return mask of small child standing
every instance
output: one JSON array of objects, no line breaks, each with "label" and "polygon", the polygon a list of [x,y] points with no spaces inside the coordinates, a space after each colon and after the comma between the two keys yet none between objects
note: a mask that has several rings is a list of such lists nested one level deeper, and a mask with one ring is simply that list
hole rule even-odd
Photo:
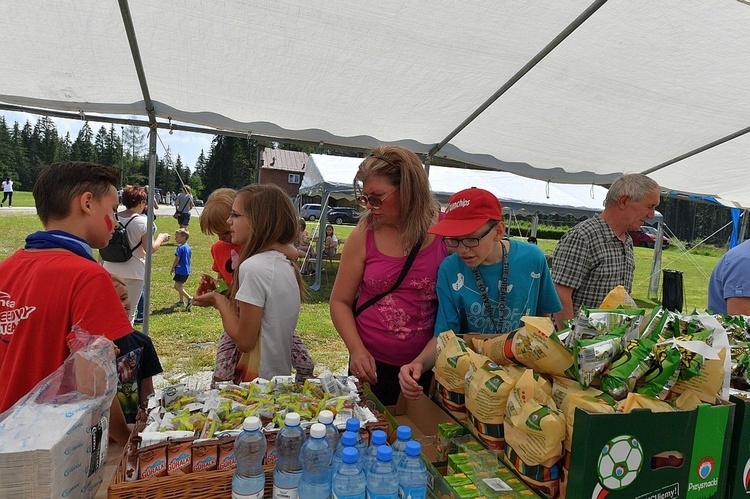
[{"label": "small child standing", "polygon": [[[145,408],[149,397],[154,393],[154,389],[152,377],[163,372],[157,353],[149,336],[137,331],[131,333],[114,341],[117,351],[116,358],[118,374],[118,384],[116,397],[122,408],[127,424],[134,424],[139,407]],[[131,308],[131,304],[126,286],[119,277],[112,275],[112,282],[119,296],[124,309],[128,314]]]},{"label": "small child standing", "polygon": [[[186,306],[186,310],[189,311],[192,305],[193,298],[184,290],[184,284],[187,280],[191,271],[191,249],[187,242],[190,233],[185,229],[181,228],[175,232],[175,240],[178,245],[175,251],[175,258],[169,275],[173,275],[174,284],[174,288],[178,293],[178,301],[174,306]],[[183,300],[185,298],[187,305]]]}]

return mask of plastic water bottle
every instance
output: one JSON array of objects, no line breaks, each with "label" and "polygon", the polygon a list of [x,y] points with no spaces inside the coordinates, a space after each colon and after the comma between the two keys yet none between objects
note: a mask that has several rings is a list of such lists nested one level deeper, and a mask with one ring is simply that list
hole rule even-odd
[{"label": "plastic water bottle", "polygon": [[291,412],[285,415],[285,426],[278,433],[276,439],[276,446],[278,457],[273,477],[273,499],[296,499],[298,495],[298,487],[302,472],[302,466],[300,456],[301,448],[305,440],[305,432],[300,426],[300,417],[298,413]]},{"label": "plastic water bottle", "polygon": [[319,412],[318,418],[318,422],[324,424],[326,428],[326,438],[330,444],[334,452],[338,445],[339,437],[339,432],[337,428],[333,425],[334,415],[332,411],[328,410],[324,410]]},{"label": "plastic water bottle", "polygon": [[387,434],[381,430],[376,430],[372,432],[370,445],[365,452],[362,466],[366,475],[376,459],[378,446],[387,445]]},{"label": "plastic water bottle", "polygon": [[311,426],[310,437],[303,445],[301,451],[301,457],[303,470],[299,484],[298,497],[306,499],[328,499],[331,494],[331,463],[333,451],[326,437],[326,427],[320,423],[316,423]]},{"label": "plastic water bottle", "polygon": [[332,490],[332,499],[365,499],[366,495],[366,484],[365,475],[359,464],[359,454],[354,446],[344,448],[342,456],[342,464],[338,471],[333,475]]},{"label": "plastic water bottle", "polygon": [[359,459],[359,452],[356,448],[356,434],[346,430],[342,435],[338,445],[334,453],[332,463],[332,473],[335,474],[337,470],[341,467],[343,460],[342,458],[345,448],[350,447],[354,448],[357,451]]},{"label": "plastic water bottle", "polygon": [[368,499],[397,499],[399,486],[397,470],[392,462],[393,452],[390,446],[381,445],[378,449],[377,454],[377,458],[367,474],[366,481],[367,495]]},{"label": "plastic water bottle", "polygon": [[261,423],[259,417],[246,417],[243,423],[243,431],[237,436],[234,446],[234,452],[237,464],[232,480],[232,499],[262,499],[264,494],[265,474],[262,465],[266,453],[267,443],[265,435],[260,431]]},{"label": "plastic water bottle", "polygon": [[350,431],[356,434],[357,437],[356,446],[360,454],[360,459],[361,459],[367,446],[367,444],[364,440],[360,432],[360,421],[356,418],[349,418],[346,422],[346,431]]},{"label": "plastic water bottle", "polygon": [[393,462],[397,466],[405,454],[406,444],[412,439],[412,432],[409,426],[402,425],[397,428],[396,432],[397,440],[393,442],[391,446],[393,451]]},{"label": "plastic water bottle", "polygon": [[399,498],[421,499],[425,499],[427,495],[427,472],[426,467],[421,458],[421,444],[416,441],[410,441],[406,444],[405,455],[398,464]]}]

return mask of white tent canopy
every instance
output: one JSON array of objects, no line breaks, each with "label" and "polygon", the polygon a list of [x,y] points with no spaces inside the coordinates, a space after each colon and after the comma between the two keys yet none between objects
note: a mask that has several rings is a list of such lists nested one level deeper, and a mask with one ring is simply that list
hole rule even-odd
[{"label": "white tent canopy", "polygon": [[96,112],[115,117],[147,116],[150,122],[173,120],[244,135],[363,148],[382,143],[400,143],[423,155],[555,182],[608,183],[624,172],[648,172],[666,190],[710,195],[749,208],[750,92],[747,49],[750,45],[750,5],[733,0],[709,2],[674,0],[541,0],[498,3],[494,0],[413,2],[390,1],[364,2],[277,0],[203,2],[128,0],[80,0],[76,2],[31,1],[3,3],[0,25],[4,47],[0,55],[0,101],[6,109],[42,108],[91,116]]},{"label": "white tent canopy", "polygon": [[[607,189],[598,186],[567,184],[556,184],[528,178],[505,172],[473,170],[433,166],[430,170],[430,184],[435,198],[441,203],[446,204],[450,196],[456,192],[469,187],[479,187],[490,191],[500,199],[504,207],[517,212],[571,214],[577,217],[586,216],[602,211]],[[353,180],[362,159],[358,158],[312,154],[306,166],[306,171],[299,194],[318,195],[323,196],[330,193],[353,194]]]}]

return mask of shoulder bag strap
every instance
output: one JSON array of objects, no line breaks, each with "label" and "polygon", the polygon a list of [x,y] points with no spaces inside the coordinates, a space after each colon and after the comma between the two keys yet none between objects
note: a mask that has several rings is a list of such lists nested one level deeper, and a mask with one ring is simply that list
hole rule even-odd
[{"label": "shoulder bag strap", "polygon": [[355,318],[368,308],[395,290],[402,282],[404,280],[418,253],[424,240],[424,236],[421,236],[409,254],[398,278],[392,287],[386,291],[371,298],[359,307],[353,306],[353,312]]},{"label": "shoulder bag strap", "polygon": [[[130,217],[130,218],[122,228],[126,230],[128,226],[133,220],[136,217],[141,215],[134,215]],[[130,249],[131,252],[138,248],[142,243],[142,238],[134,247]],[[118,220],[118,223],[122,224]],[[126,238],[127,236],[127,231],[126,233]]]}]

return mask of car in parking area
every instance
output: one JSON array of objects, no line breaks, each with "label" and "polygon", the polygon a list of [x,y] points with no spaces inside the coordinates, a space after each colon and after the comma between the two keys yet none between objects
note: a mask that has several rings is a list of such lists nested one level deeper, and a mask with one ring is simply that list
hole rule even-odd
[{"label": "car in parking area", "polygon": [[321,214],[322,208],[320,204],[306,204],[301,207],[300,213],[300,217],[310,221],[314,221],[320,218]]},{"label": "car in parking area", "polygon": [[355,209],[346,207],[335,207],[330,209],[327,215],[328,222],[338,225],[347,224],[357,224],[359,220],[360,212]]},{"label": "car in parking area", "polygon": [[[641,226],[639,230],[633,231],[628,231],[633,241],[633,245],[636,246],[654,248],[656,239],[658,232],[656,228],[649,226]],[[669,248],[669,238],[663,235],[662,244],[663,248]]]}]

